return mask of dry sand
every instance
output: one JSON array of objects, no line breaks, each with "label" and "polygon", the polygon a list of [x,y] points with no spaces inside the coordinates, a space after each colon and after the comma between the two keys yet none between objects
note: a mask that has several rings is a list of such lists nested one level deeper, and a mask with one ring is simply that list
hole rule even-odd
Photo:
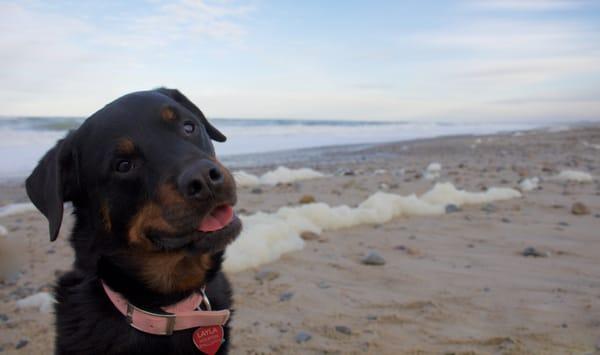
[{"label": "dry sand", "polygon": [[[323,150],[319,158],[312,152],[308,161],[293,163],[328,173],[330,177],[277,186],[240,189],[238,212],[274,211],[283,205],[296,205],[305,194],[332,205],[356,205],[378,189],[400,194],[423,193],[434,183],[419,176],[431,161],[442,163],[441,180],[473,192],[492,186],[516,187],[523,177],[541,176],[540,189],[523,193],[525,197],[483,206],[466,206],[460,211],[441,216],[400,218],[382,225],[367,225],[323,234],[308,242],[303,250],[287,254],[274,263],[229,275],[234,285],[236,310],[233,322],[232,353],[243,353],[502,354],[592,354],[600,349],[600,182],[600,151],[592,145],[600,143],[600,127],[557,132],[540,131],[479,137],[453,137],[358,148]],[[48,242],[46,221],[36,212],[0,218],[0,224],[8,229],[8,237],[1,237],[0,259],[16,256],[19,271],[0,284],[0,351],[6,353],[52,353],[53,344],[53,316],[33,310],[16,310],[16,300],[49,287],[60,272],[69,268],[73,257],[66,238],[71,221],[69,215],[58,242]],[[565,169],[585,171],[597,177],[593,182],[582,184],[543,180]],[[0,185],[0,205],[26,200],[23,189],[19,184]],[[361,258],[373,249],[385,258],[385,265],[362,265]],[[590,215],[573,215],[570,206],[580,201],[590,209]],[[273,271],[275,279],[258,281],[255,277],[259,271]],[[526,257],[521,254],[526,247],[533,247],[543,255],[539,257]],[[301,331],[311,335],[306,342],[296,342]],[[273,166],[264,166],[248,170],[258,174]],[[352,170],[353,176],[341,175]]]}]

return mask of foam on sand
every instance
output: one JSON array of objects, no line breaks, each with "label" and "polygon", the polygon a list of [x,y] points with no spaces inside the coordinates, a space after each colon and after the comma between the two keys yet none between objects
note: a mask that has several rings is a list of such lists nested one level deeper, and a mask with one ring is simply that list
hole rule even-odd
[{"label": "foam on sand", "polygon": [[249,216],[240,216],[244,224],[244,228],[240,236],[227,250],[224,266],[227,271],[235,272],[276,260],[284,253],[302,249],[305,243],[299,235],[303,232],[308,231],[319,234],[325,230],[336,230],[364,224],[380,224],[402,216],[424,216],[445,214],[445,205],[452,204],[458,205],[484,203],[515,198],[522,196],[518,191],[508,188],[492,188],[484,192],[474,193],[456,189],[451,183],[438,183],[431,190],[419,197],[414,194],[407,196],[381,192],[376,192],[356,207],[344,205],[332,207],[324,203],[315,203],[291,207],[283,207],[273,213],[259,212]]},{"label": "foam on sand", "polygon": [[283,166],[279,166],[274,170],[267,172],[261,176],[252,175],[244,171],[238,171],[233,173],[237,186],[244,187],[262,185],[260,184],[269,185],[275,185],[279,183],[290,183],[296,181],[324,177],[325,175],[319,172],[309,168],[291,169]]},{"label": "foam on sand", "polygon": [[39,292],[17,301],[16,305],[18,309],[37,308],[40,312],[45,313],[49,313],[52,311],[55,300],[54,300],[53,296],[46,292]]},{"label": "foam on sand", "polygon": [[31,203],[14,203],[16,204],[11,204],[1,207],[0,208],[0,217],[4,217],[12,215],[19,214],[32,211],[37,211],[37,208]]},{"label": "foam on sand", "polygon": [[523,180],[519,183],[519,186],[522,191],[531,191],[538,188],[539,184],[540,181],[538,177],[533,177],[531,178],[527,178]]},{"label": "foam on sand", "polygon": [[441,164],[436,162],[431,162],[427,167],[423,175],[426,180],[432,180],[436,179],[440,177],[441,170],[442,168]]},{"label": "foam on sand", "polygon": [[593,176],[587,172],[572,170],[562,170],[559,174],[555,176],[550,178],[551,180],[564,181],[587,182],[593,182]]}]

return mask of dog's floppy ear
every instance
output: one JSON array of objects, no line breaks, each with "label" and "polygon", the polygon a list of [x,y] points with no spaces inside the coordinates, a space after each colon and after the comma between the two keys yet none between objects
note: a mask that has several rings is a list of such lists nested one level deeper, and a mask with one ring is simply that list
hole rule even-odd
[{"label": "dog's floppy ear", "polygon": [[50,239],[52,241],[56,240],[61,226],[63,215],[63,203],[71,199],[68,191],[73,189],[67,186],[71,179],[68,176],[73,173],[72,169],[74,165],[71,144],[73,134],[73,130],[64,138],[58,141],[54,147],[49,150],[39,162],[37,166],[26,180],[26,190],[30,199],[40,212],[48,219]]},{"label": "dog's floppy ear", "polygon": [[216,141],[221,142],[226,141],[226,136],[222,133],[216,128],[210,124],[201,111],[198,107],[194,104],[184,95],[176,89],[170,89],[162,87],[155,90],[156,91],[171,98],[182,105],[187,109],[200,118],[205,127],[210,138]]}]

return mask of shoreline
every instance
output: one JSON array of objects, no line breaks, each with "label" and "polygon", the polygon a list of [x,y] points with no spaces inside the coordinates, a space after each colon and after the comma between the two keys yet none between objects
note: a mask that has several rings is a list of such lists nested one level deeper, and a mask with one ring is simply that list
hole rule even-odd
[{"label": "shoreline", "polygon": [[[499,353],[524,354],[593,353],[600,329],[599,262],[600,246],[596,231],[600,218],[600,153],[600,125],[557,132],[533,131],[476,136],[451,136],[383,144],[317,149],[315,153],[296,152],[298,159],[286,166],[314,168],[328,176],[322,178],[255,187],[239,187],[236,212],[248,216],[260,211],[272,213],[285,206],[296,207],[308,197],[331,206],[357,206],[377,190],[404,196],[415,194],[420,197],[439,180],[474,193],[497,187],[517,189],[523,179],[539,177],[539,187],[522,193],[524,197],[484,204],[466,205],[437,216],[399,216],[386,223],[364,224],[305,236],[302,249],[285,254],[273,262],[228,274],[234,286],[236,311],[233,321],[232,353],[380,353],[437,354],[447,352],[476,354]],[[8,318],[0,320],[0,345],[6,353],[50,353],[53,340],[52,315],[40,313],[37,309],[17,309],[16,302],[29,295],[49,290],[57,276],[69,268],[74,256],[66,238],[73,221],[67,210],[64,225],[57,242],[49,243],[45,218],[35,211],[0,218],[0,222],[8,233],[0,239],[11,244],[17,272],[0,283],[0,313]],[[595,176],[592,182],[579,183],[552,179],[564,170],[580,170]],[[16,201],[25,198],[22,186],[0,184],[1,206],[11,195]],[[373,250],[386,260],[383,265],[366,265],[361,261]],[[441,163],[440,177],[429,180],[425,178],[426,168],[433,162]],[[575,215],[571,206],[579,201],[589,210],[587,214]],[[255,175],[270,170],[279,163],[246,169]],[[539,256],[523,256],[526,248],[533,248]],[[310,340],[298,341],[301,332],[310,334]],[[21,339],[28,342],[21,350],[14,349]]]}]

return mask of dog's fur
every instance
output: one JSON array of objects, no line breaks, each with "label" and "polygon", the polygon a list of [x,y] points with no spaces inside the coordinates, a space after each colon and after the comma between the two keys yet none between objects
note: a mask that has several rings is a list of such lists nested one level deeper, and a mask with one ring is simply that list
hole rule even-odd
[{"label": "dog's fur", "polygon": [[[74,209],[75,224],[69,239],[76,253],[73,269],[59,279],[55,290],[56,302],[56,354],[200,354],[192,342],[193,329],[177,331],[170,336],[151,335],[132,328],[107,297],[101,285],[101,280],[137,307],[159,313],[161,307],[178,302],[206,285],[206,291],[214,310],[231,309],[232,292],[229,282],[221,271],[224,249],[241,231],[241,222],[236,218],[222,230],[208,233],[198,231],[199,223],[212,209],[223,204],[234,205],[236,201],[235,184],[231,174],[217,161],[211,140],[224,141],[226,137],[209,123],[199,109],[177,90],[162,88],[125,95],[90,116],[77,130],[72,131],[45,155],[26,182],[28,195],[35,205],[48,218],[51,241],[57,239],[62,219],[64,202],[71,201]],[[225,341],[218,353],[226,354],[230,337],[229,328],[224,326]],[[207,169],[216,174],[215,183],[208,181]]]}]

